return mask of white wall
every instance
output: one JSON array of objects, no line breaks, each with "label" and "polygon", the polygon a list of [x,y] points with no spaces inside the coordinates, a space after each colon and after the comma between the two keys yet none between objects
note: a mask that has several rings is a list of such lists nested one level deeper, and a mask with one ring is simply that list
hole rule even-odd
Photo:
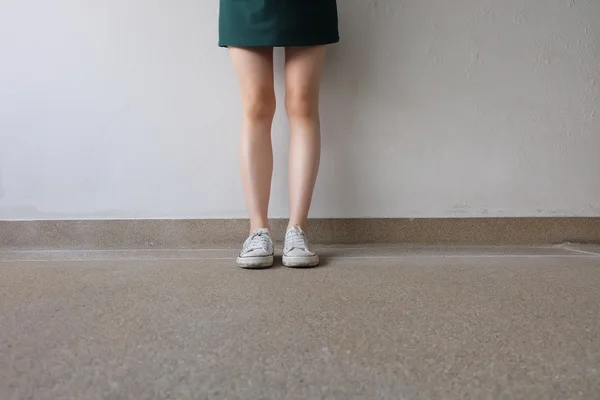
[{"label": "white wall", "polygon": [[[314,217],[466,217],[489,216],[600,216],[600,0],[339,0],[342,42],[331,49],[323,90],[324,155],[313,210]],[[244,217],[236,156],[240,109],[236,84],[226,50],[216,48],[218,0],[0,0],[0,219]],[[287,215],[286,172],[287,127],[280,107],[274,129],[276,159],[272,206],[274,218]],[[283,74],[276,76],[280,88]]]}]

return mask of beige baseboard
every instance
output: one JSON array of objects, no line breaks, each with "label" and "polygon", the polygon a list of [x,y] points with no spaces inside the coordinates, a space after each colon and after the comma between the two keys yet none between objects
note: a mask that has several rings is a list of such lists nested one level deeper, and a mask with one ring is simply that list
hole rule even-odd
[{"label": "beige baseboard", "polygon": [[[584,218],[476,218],[454,219],[317,219],[310,222],[310,236],[313,243],[326,244],[395,243],[471,245],[547,245],[567,242],[590,243],[600,243],[600,217]],[[248,229],[247,220],[63,220],[57,221],[0,221],[0,249],[82,249],[195,248],[213,245],[222,246],[236,246],[244,239]],[[286,221],[275,219],[272,223],[275,240],[283,237]]]}]

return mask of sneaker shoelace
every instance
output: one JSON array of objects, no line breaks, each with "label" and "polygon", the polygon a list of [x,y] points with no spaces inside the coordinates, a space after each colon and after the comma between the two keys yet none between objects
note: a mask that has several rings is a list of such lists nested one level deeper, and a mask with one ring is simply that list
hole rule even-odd
[{"label": "sneaker shoelace", "polygon": [[261,249],[265,251],[265,252],[269,252],[270,240],[268,236],[262,232],[257,232],[252,235],[248,241],[247,245],[246,245],[243,253],[247,253],[252,251]]},{"label": "sneaker shoelace", "polygon": [[307,239],[303,232],[295,228],[287,232],[285,246],[288,252],[292,250],[297,249],[308,251],[310,251]]}]

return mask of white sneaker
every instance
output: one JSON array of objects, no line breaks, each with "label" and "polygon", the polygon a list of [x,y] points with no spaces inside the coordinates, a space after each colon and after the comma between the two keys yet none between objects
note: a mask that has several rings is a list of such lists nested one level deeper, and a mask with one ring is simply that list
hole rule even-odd
[{"label": "white sneaker", "polygon": [[294,226],[288,230],[285,237],[285,241],[283,253],[283,265],[290,267],[313,267],[319,265],[319,256],[309,248],[308,240],[305,234],[299,226]]},{"label": "white sneaker", "polygon": [[267,268],[272,266],[274,262],[274,246],[268,229],[264,228],[255,230],[253,234],[246,240],[240,253],[237,259],[237,265],[241,268],[254,269]]}]

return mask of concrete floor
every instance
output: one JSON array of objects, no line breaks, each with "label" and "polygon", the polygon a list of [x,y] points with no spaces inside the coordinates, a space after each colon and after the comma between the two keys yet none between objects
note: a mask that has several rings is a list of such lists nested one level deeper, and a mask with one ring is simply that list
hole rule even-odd
[{"label": "concrete floor", "polygon": [[323,248],[324,266],[310,270],[295,270],[279,267],[258,272],[234,268],[235,249],[174,251],[0,252],[0,399],[370,399],[600,399],[600,246],[567,246],[544,248],[447,248],[443,247],[356,247]]}]

